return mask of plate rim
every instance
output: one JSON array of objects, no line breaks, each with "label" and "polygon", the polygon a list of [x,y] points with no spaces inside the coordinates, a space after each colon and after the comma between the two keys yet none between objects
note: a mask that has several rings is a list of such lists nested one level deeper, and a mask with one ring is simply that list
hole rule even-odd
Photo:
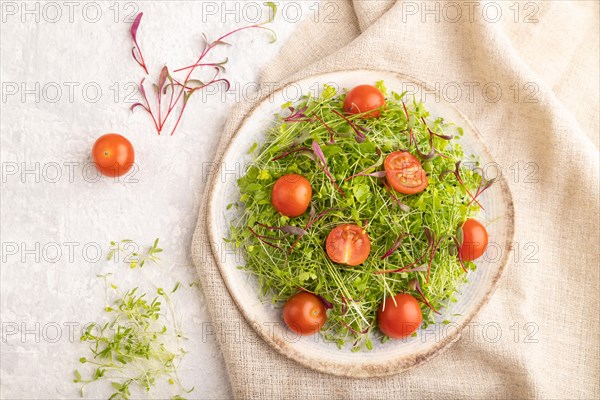
[{"label": "plate rim", "polygon": [[[239,134],[257,109],[264,103],[288,87],[310,79],[321,82],[320,78],[334,74],[367,72],[394,75],[403,82],[415,84],[428,92],[440,93],[424,82],[404,73],[383,69],[360,68],[356,69],[341,69],[312,75],[291,81],[264,96],[248,109],[217,160],[218,169],[209,182],[208,201],[206,209],[206,222],[211,254],[233,302],[254,331],[268,344],[282,355],[308,368],[322,373],[349,378],[369,378],[396,375],[415,367],[440,354],[452,345],[465,327],[475,318],[492,297],[507,266],[509,257],[512,252],[511,244],[514,240],[515,224],[515,212],[512,194],[503,174],[498,180],[507,208],[506,217],[508,221],[507,248],[491,281],[490,287],[456,329],[428,349],[379,363],[360,363],[351,367],[332,361],[326,361],[316,357],[307,356],[299,352],[283,339],[271,334],[258,323],[247,315],[244,308],[233,293],[231,280],[218,256],[219,251],[212,239],[215,235],[211,216],[213,211],[216,182],[222,168],[222,164]],[[479,142],[490,160],[495,160],[485,141],[471,120],[454,104],[446,101],[445,104],[459,114],[469,126],[472,133]]]}]

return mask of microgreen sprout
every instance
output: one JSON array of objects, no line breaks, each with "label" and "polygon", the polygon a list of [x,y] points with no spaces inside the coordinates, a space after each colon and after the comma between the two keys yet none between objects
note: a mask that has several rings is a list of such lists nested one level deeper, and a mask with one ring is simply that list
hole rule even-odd
[{"label": "microgreen sprout", "polygon": [[294,235],[301,236],[306,234],[307,233],[304,229],[290,225],[282,226],[284,227],[270,226],[264,224],[258,223],[256,223],[266,229],[273,231],[281,231],[287,234],[286,236],[289,235]]},{"label": "microgreen sprout", "polygon": [[364,133],[368,131],[365,127],[359,126],[352,121],[348,118],[336,110],[332,110],[333,112],[334,113],[343,119],[349,124],[356,134],[355,139],[358,143],[361,143],[365,141],[366,137]]},{"label": "microgreen sprout", "polygon": [[381,257],[382,260],[387,258],[393,254],[400,246],[401,245],[404,238],[408,236],[409,235],[403,233],[394,242],[388,251],[382,256]]},{"label": "microgreen sprout", "polygon": [[[481,209],[485,209],[483,207],[477,199],[481,194],[491,187],[495,180],[496,179],[487,180],[481,171],[479,183],[477,187],[474,196],[466,187],[467,194],[471,197],[471,201],[468,203],[469,207],[474,201]],[[465,184],[461,175],[460,168],[461,162],[460,160],[455,163],[455,166],[453,170],[446,170],[440,175],[440,179],[444,179],[447,175],[451,174],[455,176],[457,180],[464,188]]]},{"label": "microgreen sprout", "polygon": [[136,17],[130,29],[130,32],[134,46],[131,51],[132,56],[137,63],[142,67],[146,74],[148,74],[148,70],[140,47],[137,41],[137,31],[139,27],[143,14],[141,11]]},{"label": "microgreen sprout", "polygon": [[403,212],[408,212],[410,211],[410,207],[402,202],[394,193],[395,193],[393,189],[391,188],[387,182],[382,180],[383,186],[384,186],[386,191],[390,196],[394,204],[398,206]]},{"label": "microgreen sprout", "polygon": [[355,178],[359,176],[370,176],[378,178],[382,178],[386,176],[386,172],[382,171],[372,172],[374,169],[382,166],[384,161],[382,151],[378,148],[376,148],[376,151],[379,156],[376,163],[368,167],[362,171],[347,178],[343,181],[348,181]]},{"label": "microgreen sprout", "polygon": [[[474,195],[469,204],[470,205],[474,202],[478,201],[476,199],[487,190],[495,183],[496,179],[492,179],[488,180],[484,175],[482,169],[478,169],[480,170],[481,179],[479,184]],[[480,205],[482,209],[484,208]]]},{"label": "microgreen sprout", "polygon": [[307,147],[301,146],[303,147],[296,147],[289,150],[283,152],[283,153],[272,159],[272,161],[276,161],[282,158],[286,157],[295,153],[301,152],[306,153],[310,153],[311,150]]},{"label": "microgreen sprout", "polygon": [[108,255],[106,259],[111,260],[116,254],[123,255],[125,260],[129,265],[133,269],[137,267],[142,268],[147,261],[156,264],[160,261],[159,254],[164,250],[158,247],[159,238],[156,238],[152,245],[147,250],[145,253],[140,253],[136,251],[129,253],[128,249],[132,248],[136,250],[138,246],[130,239],[126,239],[119,241],[111,241]]},{"label": "microgreen sprout", "polygon": [[312,149],[320,163],[315,160],[317,164],[323,171],[327,176],[333,185],[338,191],[342,196],[346,197],[346,195],[336,182],[329,169],[327,163],[325,156],[320,146],[316,140],[313,140],[312,145]]},{"label": "microgreen sprout", "polygon": [[414,286],[414,290],[416,290],[419,294],[423,302],[435,313],[441,316],[440,312],[435,309],[429,302],[423,293],[423,292],[419,284],[418,279],[415,279],[409,283],[409,287],[412,284]]},{"label": "microgreen sprout", "polygon": [[335,132],[324,120],[317,115],[318,114],[313,113],[313,116],[326,128],[330,135],[330,138],[328,144],[335,144],[335,137],[334,139]]},{"label": "microgreen sprout", "polygon": [[290,115],[282,120],[286,122],[301,122],[312,121],[312,119],[308,118],[305,114],[307,107],[302,108],[297,110],[293,107],[291,106],[287,108],[290,110]]},{"label": "microgreen sprout", "polygon": [[310,229],[312,225],[318,221],[328,213],[332,211],[334,211],[334,209],[327,209],[322,211],[317,214],[316,213],[314,207],[311,207],[310,215],[305,228],[302,234],[300,234],[296,240],[291,246],[289,252],[293,251],[293,250],[300,240],[304,235],[308,234],[308,229]]},{"label": "microgreen sprout", "polygon": [[283,251],[281,247],[271,242],[270,240],[278,240],[278,238],[275,238],[263,235],[258,234],[253,228],[249,226],[248,228],[251,233],[259,240],[263,243],[278,250]]}]

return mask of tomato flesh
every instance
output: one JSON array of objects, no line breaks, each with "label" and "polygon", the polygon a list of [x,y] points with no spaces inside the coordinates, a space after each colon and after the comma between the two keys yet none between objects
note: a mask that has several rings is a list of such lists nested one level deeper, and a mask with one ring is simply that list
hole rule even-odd
[{"label": "tomato flesh", "polygon": [[[355,114],[366,113],[361,118],[376,118],[380,116],[380,109],[385,105],[385,98],[382,92],[374,86],[368,85],[359,85],[350,90],[346,96],[344,103],[344,111],[349,114]],[[365,112],[373,111],[369,113]]]},{"label": "tomato flesh", "polygon": [[122,135],[115,133],[109,133],[99,137],[94,144],[92,150],[92,159],[98,171],[105,176],[116,177],[120,176],[126,173],[132,168],[134,161],[134,150],[130,141]]},{"label": "tomato flesh", "polygon": [[402,293],[386,299],[380,307],[378,313],[378,324],[379,328],[383,333],[391,338],[401,338],[409,336],[419,328],[422,322],[422,314],[419,302],[410,294]]},{"label": "tomato flesh", "polygon": [[289,174],[281,177],[276,181],[272,191],[271,201],[274,208],[283,215],[290,217],[296,217],[302,215],[308,208],[312,194],[312,188],[308,180],[302,176],[297,174]]},{"label": "tomato flesh", "polygon": [[462,260],[471,261],[477,259],[483,255],[487,247],[489,239],[487,230],[480,222],[474,219],[467,219],[462,227],[463,235],[463,242],[460,249],[459,255]]},{"label": "tomato flesh", "polygon": [[329,234],[326,240],[326,251],[329,258],[335,263],[351,266],[356,266],[364,262],[369,256],[371,246],[369,237],[365,230],[357,225],[349,224],[343,224],[334,228]]},{"label": "tomato flesh", "polygon": [[384,167],[386,174],[386,181],[395,191],[405,194],[415,194],[424,190],[428,184],[428,180],[427,175],[423,169],[419,160],[410,153],[402,151],[396,151],[387,156],[384,163]]},{"label": "tomato flesh", "polygon": [[306,292],[300,292],[289,298],[284,306],[283,317],[285,322],[289,329],[298,334],[303,335],[310,335],[320,331],[326,320],[326,308],[318,297],[313,294]]}]

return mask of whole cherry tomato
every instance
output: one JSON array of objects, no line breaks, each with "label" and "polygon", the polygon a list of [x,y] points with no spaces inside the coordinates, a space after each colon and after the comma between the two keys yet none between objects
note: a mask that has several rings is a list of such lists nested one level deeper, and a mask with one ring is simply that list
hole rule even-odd
[{"label": "whole cherry tomato", "polygon": [[313,294],[306,292],[299,292],[288,299],[284,306],[283,314],[284,320],[289,329],[301,335],[310,335],[320,331],[326,320],[326,308],[318,297]]},{"label": "whole cherry tomato", "polygon": [[368,85],[359,85],[350,90],[346,96],[343,107],[345,112],[351,114],[356,114],[365,113],[372,110],[372,112],[363,115],[362,118],[376,118],[380,116],[380,109],[385,105],[385,98],[382,92],[374,86]]},{"label": "whole cherry tomato", "polygon": [[462,227],[463,235],[463,242],[460,248],[459,256],[463,260],[468,261],[472,261],[482,256],[487,248],[488,242],[488,233],[485,227],[478,221],[474,219],[467,219]]},{"label": "whole cherry tomato", "polygon": [[274,208],[283,215],[290,217],[297,217],[304,213],[308,208],[312,194],[312,189],[308,180],[302,176],[297,174],[289,174],[281,177],[277,180],[273,188],[271,200]]},{"label": "whole cherry tomato", "polygon": [[120,176],[128,172],[132,167],[134,163],[134,150],[130,141],[122,135],[115,133],[110,133],[99,137],[93,145],[92,154],[93,161],[99,172],[106,176],[115,177]]},{"label": "whole cherry tomato", "polygon": [[386,299],[380,307],[378,313],[378,324],[379,328],[383,333],[391,338],[401,338],[409,336],[420,327],[422,320],[422,313],[419,303],[411,294],[402,293]]}]

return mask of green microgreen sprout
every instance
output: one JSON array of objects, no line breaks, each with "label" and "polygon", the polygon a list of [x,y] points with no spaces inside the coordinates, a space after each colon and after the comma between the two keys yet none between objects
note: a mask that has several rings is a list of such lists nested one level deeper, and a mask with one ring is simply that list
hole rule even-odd
[{"label": "green microgreen sprout", "polygon": [[[244,262],[239,266],[257,277],[260,289],[259,296],[279,306],[301,289],[316,294],[332,305],[321,336],[341,348],[349,344],[352,351],[373,348],[373,338],[385,343],[388,339],[377,330],[376,316],[379,306],[388,297],[405,291],[422,301],[424,328],[436,321],[436,315],[457,299],[461,286],[467,279],[465,272],[477,268],[473,262],[458,260],[456,229],[482,209],[471,193],[481,193],[488,183],[477,171],[461,167],[459,161],[467,159],[460,142],[463,130],[439,117],[434,119],[419,100],[406,100],[406,93],[387,92],[382,81],[377,86],[386,94],[386,103],[379,118],[363,118],[359,115],[341,114],[345,94],[326,84],[319,95],[307,94],[294,104],[285,103],[275,125],[268,131],[263,145],[252,145],[253,162],[238,181],[240,197],[234,207],[228,207],[232,220],[230,237],[224,239],[243,252]],[[324,250],[325,238],[334,227],[342,223],[355,223],[366,230],[371,240],[371,252],[368,260],[356,268],[333,264]],[[397,193],[387,185],[383,162],[388,153],[403,149],[420,157],[429,182],[427,189],[415,196]],[[299,173],[310,182],[313,189],[310,211],[302,216],[291,219],[280,214],[271,206],[270,196],[275,181],[284,174]],[[458,180],[444,179],[448,170],[455,172]],[[290,227],[297,227],[296,234],[289,234]],[[288,227],[286,232],[272,227]]]},{"label": "green microgreen sprout", "polygon": [[124,255],[124,258],[128,263],[131,269],[138,268],[136,267],[142,268],[147,261],[156,264],[160,261],[158,254],[164,250],[158,247],[159,238],[156,238],[152,245],[147,249],[145,253],[133,252],[129,253],[128,248],[137,248],[136,244],[131,239],[124,239],[120,241],[111,241],[108,254],[107,255],[107,260],[111,260],[115,255],[115,254]]}]

